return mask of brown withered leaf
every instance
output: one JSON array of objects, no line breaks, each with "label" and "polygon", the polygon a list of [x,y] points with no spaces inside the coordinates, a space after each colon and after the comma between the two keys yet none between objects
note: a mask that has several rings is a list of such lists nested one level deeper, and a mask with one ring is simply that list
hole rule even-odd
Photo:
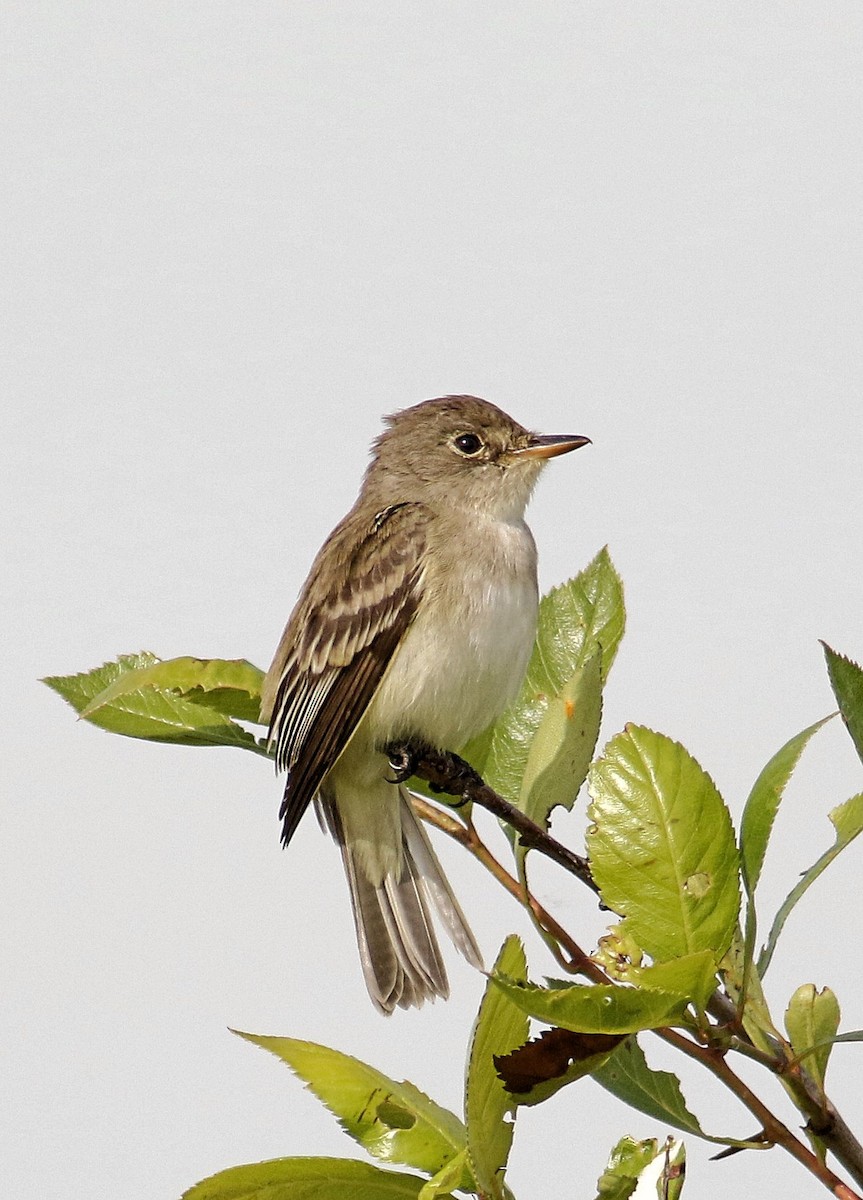
[{"label": "brown withered leaf", "polygon": [[542,1088],[543,1096],[533,1095],[532,1099],[546,1098],[561,1086],[595,1070],[627,1036],[575,1032],[555,1027],[543,1031],[540,1035],[509,1054],[494,1057],[495,1068],[507,1091],[521,1099],[526,1093],[534,1093],[538,1086],[556,1082],[552,1089]]}]

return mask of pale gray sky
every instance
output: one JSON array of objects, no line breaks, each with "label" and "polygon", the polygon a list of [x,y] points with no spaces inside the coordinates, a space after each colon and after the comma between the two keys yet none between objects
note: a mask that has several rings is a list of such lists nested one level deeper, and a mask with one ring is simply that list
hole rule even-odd
[{"label": "pale gray sky", "polygon": [[[679,738],[713,775],[737,818],[755,774],[782,742],[833,707],[817,638],[863,658],[860,314],[863,237],[863,10],[858,3],[296,3],[12,3],[4,8],[6,372],[3,625],[6,631],[4,857],[3,1184],[16,1197],[172,1200],[196,1180],[229,1165],[287,1154],[352,1154],[352,1145],[282,1066],[228,1034],[227,1026],[329,1042],[459,1109],[466,1042],[483,981],[451,956],[452,1001],[384,1021],[364,995],[337,854],[308,818],[287,855],[278,846],[279,786],[262,760],[223,750],[170,749],[111,737],[76,720],[35,677],[87,668],[124,651],[247,657],[265,667],[316,548],[353,499],[381,413],[448,391],[480,393],[537,430],[588,433],[595,445],[548,468],[531,510],[545,588],[576,572],[607,542],[626,584],[630,627],[608,689],[603,741],[632,719]],[[665,1135],[586,1081],[520,1117],[509,1178],[518,1198],[588,1197],[618,1135]],[[860,854],[851,848],[792,919],[768,983],[777,1018],[800,982],[836,988],[846,1029],[863,1025],[859,978]],[[861,788],[861,763],[836,722],[817,737],[780,816],[761,892],[766,917],[832,837],[826,811]],[[820,1194],[777,1150],[709,1165],[708,1150],[689,1140],[692,1196]],[[507,931],[525,932],[534,976],[553,967],[511,903],[446,845],[442,852],[490,961]],[[542,873],[543,895],[587,944],[605,927],[585,891],[551,869]],[[714,1132],[754,1133],[748,1116],[685,1070],[690,1104]],[[831,1089],[850,1122],[863,1129],[859,1047],[836,1048]],[[583,816],[555,827],[577,841]]]}]

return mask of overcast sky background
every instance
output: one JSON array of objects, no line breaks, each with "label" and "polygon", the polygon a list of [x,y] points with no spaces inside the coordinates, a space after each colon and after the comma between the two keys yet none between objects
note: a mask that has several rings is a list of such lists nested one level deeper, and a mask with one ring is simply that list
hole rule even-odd
[{"label": "overcast sky background", "polygon": [[[630,625],[607,692],[603,742],[631,719],[679,738],[714,776],[736,819],[758,770],[783,741],[834,707],[817,638],[863,659],[861,427],[863,191],[863,8],[855,2],[793,3],[223,3],[13,3],[4,6],[6,377],[2,438],[5,799],[2,810],[4,1189],[15,1197],[173,1200],[195,1181],[227,1166],[287,1154],[354,1154],[353,1144],[282,1065],[228,1033],[227,1026],[330,1043],[460,1109],[464,1052],[484,981],[451,954],[452,1001],[383,1020],[362,986],[338,855],[309,816],[286,855],[278,843],[279,786],[262,760],[230,750],[177,749],[121,739],[82,724],[36,677],[84,669],[128,651],[248,658],[265,668],[316,548],[353,500],[381,414],[447,391],[482,394],[537,431],[587,433],[594,446],[549,465],[531,508],[543,589],[577,572],[606,542],[625,582]],[[587,1080],[520,1118],[508,1179],[518,1198],[587,1197],[618,1135],[665,1136]],[[851,848],[792,918],[767,983],[777,1020],[798,983],[836,988],[846,1029],[860,1027],[860,847]],[[837,721],[818,734],[781,811],[761,891],[765,920],[833,836],[826,812],[862,788],[861,765]],[[776,1150],[708,1164],[710,1149],[688,1140],[693,1197],[820,1195],[818,1185]],[[441,848],[489,962],[508,931],[524,933],[535,978],[554,967],[512,903],[453,849]],[[542,896],[586,945],[609,923],[572,879],[544,870]],[[711,1132],[754,1134],[749,1116],[685,1069],[687,1099]],[[830,1090],[849,1122],[863,1132],[862,1049],[836,1048]],[[758,1088],[792,1124],[796,1116],[766,1078]],[[584,812],[554,826],[578,846]]]}]

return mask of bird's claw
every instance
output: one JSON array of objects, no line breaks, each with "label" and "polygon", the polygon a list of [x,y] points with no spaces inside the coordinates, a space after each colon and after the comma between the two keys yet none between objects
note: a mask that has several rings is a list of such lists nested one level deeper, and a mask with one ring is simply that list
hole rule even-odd
[{"label": "bird's claw", "polygon": [[386,747],[386,753],[395,776],[389,781],[394,784],[400,784],[405,782],[415,773],[415,769],[419,756],[415,749],[408,744],[399,744]]}]

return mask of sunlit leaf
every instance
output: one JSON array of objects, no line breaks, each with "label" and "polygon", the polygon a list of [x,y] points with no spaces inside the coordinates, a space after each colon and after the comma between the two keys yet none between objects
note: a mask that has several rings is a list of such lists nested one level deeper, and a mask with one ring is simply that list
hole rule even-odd
[{"label": "sunlit leaf", "polygon": [[600,648],[602,679],[607,677],[623,633],[625,619],[622,584],[604,548],[576,578],[550,591],[541,601],[536,643],[519,696],[496,723],[484,771],[485,780],[506,798],[515,803],[520,795],[531,745],[551,699],[558,696],[573,676]]},{"label": "sunlit leaf", "polygon": [[598,650],[573,674],[556,696],[551,697],[529,750],[518,806],[538,825],[547,829],[552,810],[558,806],[571,809],[580,788],[586,777],[598,736],[602,709],[601,654]]},{"label": "sunlit leaf", "polygon": [[493,982],[511,1001],[526,1013],[547,1024],[582,1032],[614,1034],[627,1034],[641,1030],[680,1023],[689,1002],[688,997],[658,990],[630,988],[614,985],[554,983],[548,987],[514,981],[498,972],[491,976]]},{"label": "sunlit leaf", "polygon": [[64,676],[52,676],[46,677],[41,681],[64,698],[78,714],[88,707],[92,700],[123,676],[137,670],[149,668],[161,661],[156,655],[148,651],[143,651],[138,653],[121,655],[113,662],[109,662],[85,672]]},{"label": "sunlit leaf", "polygon": [[807,728],[788,741],[769,761],[759,775],[746,802],[740,826],[741,865],[744,882],[750,896],[754,893],[759,879],[767,846],[775,818],[787,784],[804,749],[813,735],[831,718],[825,717]]},{"label": "sunlit leaf", "polygon": [[685,1149],[682,1143],[669,1137],[661,1148],[654,1138],[639,1142],[630,1137],[623,1137],[614,1148],[606,1168],[598,1180],[596,1200],[628,1200],[641,1182],[641,1194],[652,1194],[663,1200],[677,1200],[681,1190],[685,1173]]},{"label": "sunlit leaf", "polygon": [[640,988],[655,989],[687,997],[698,1009],[704,1009],[716,987],[717,964],[713,951],[705,950],[679,958],[646,966],[630,966],[621,973],[621,979]]},{"label": "sunlit leaf", "polygon": [[831,989],[825,987],[819,992],[812,983],[799,986],[791,997],[785,1013],[785,1024],[794,1053],[801,1056],[809,1047],[818,1046],[807,1056],[806,1069],[822,1090],[828,1060],[841,1018],[839,1002]]},{"label": "sunlit leaf", "polygon": [[[523,1011],[514,1006],[490,980],[486,988],[471,1040],[465,1094],[465,1109],[467,1125],[468,1157],[479,1190],[488,1196],[500,1200],[504,1194],[503,1177],[513,1137],[515,1101],[507,1092],[497,1073],[494,1062],[495,1056],[506,1055],[527,1041],[529,1022]],[[516,936],[506,938],[493,969],[516,979],[526,978],[526,962],[522,944]]]},{"label": "sunlit leaf", "polygon": [[[78,675],[46,678],[42,681],[57,692],[80,714],[92,723],[111,732],[142,739],[176,744],[210,746],[215,745],[236,746],[261,754],[266,752],[253,736],[218,709],[200,702],[201,691],[195,690],[195,700],[187,699],[175,689],[158,690],[150,684],[139,685],[142,672],[145,677],[164,664],[150,653],[120,656],[117,661]],[[220,689],[219,703],[224,700],[225,689]],[[106,692],[110,694],[107,700],[102,699]]]},{"label": "sunlit leaf", "polygon": [[474,1192],[475,1188],[472,1175],[467,1158],[467,1146],[440,1169],[432,1178],[427,1181],[419,1193],[418,1200],[436,1200],[440,1197],[446,1197],[453,1189],[461,1189]]},{"label": "sunlit leaf", "polygon": [[262,671],[245,660],[198,659],[187,656],[156,662],[122,674],[100,693],[94,697],[80,715],[91,720],[98,709],[114,703],[121,697],[148,687],[199,703],[240,720],[259,722],[261,688],[264,676]]},{"label": "sunlit leaf", "polygon": [[347,1159],[306,1157],[302,1158],[284,1158],[230,1168],[199,1182],[183,1194],[182,1200],[347,1200],[417,1200],[426,1180],[417,1176],[383,1170],[371,1164]]},{"label": "sunlit leaf", "polygon": [[[323,1045],[291,1038],[262,1036],[238,1032],[241,1037],[269,1051],[290,1067],[337,1118],[342,1128],[370,1154],[382,1161],[403,1164],[434,1175],[466,1148],[466,1130],[457,1116],[440,1106],[409,1082],[397,1082],[359,1060]],[[470,1189],[473,1181],[468,1173],[457,1186]]]},{"label": "sunlit leaf", "polygon": [[659,1150],[655,1139],[638,1141],[626,1135],[615,1146],[610,1154],[607,1166],[597,1181],[597,1200],[629,1200],[635,1190],[642,1172],[656,1157]]},{"label": "sunlit leaf", "polygon": [[718,960],[730,944],[739,916],[738,856],[730,816],[712,780],[679,743],[643,727],[630,725],[610,742],[589,773],[591,827],[586,835],[592,874],[608,907],[625,918],[624,930],[658,962],[710,950]]}]

